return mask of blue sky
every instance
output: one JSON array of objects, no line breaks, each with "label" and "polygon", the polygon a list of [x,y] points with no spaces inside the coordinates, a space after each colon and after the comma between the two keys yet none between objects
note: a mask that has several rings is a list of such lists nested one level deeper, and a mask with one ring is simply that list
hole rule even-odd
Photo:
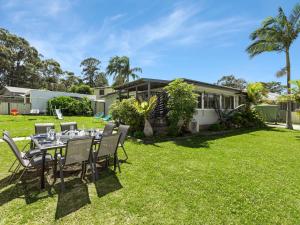
[{"label": "blue sky", "polygon": [[[269,81],[274,80],[285,81],[275,77],[276,71],[283,67],[285,62],[284,54],[269,53],[250,59],[244,50],[250,42],[249,35],[260,23],[265,17],[275,15],[279,6],[282,6],[288,13],[297,2],[290,0],[253,0],[249,1],[231,0],[226,1],[208,0],[186,0],[182,1],[168,0],[91,0],[87,1],[79,0],[0,0],[0,26],[6,28],[11,32],[24,37],[47,58],[53,58],[59,61],[63,69],[73,71],[80,76],[80,61],[86,57],[96,57],[102,61],[102,68],[105,68],[110,57],[116,55],[126,55],[130,57],[132,66],[138,66],[143,68],[142,77],[147,77],[163,79],[172,79],[176,77],[183,77],[208,82],[215,82],[223,75],[233,74],[249,81]],[[292,79],[300,79],[300,38],[292,47]]]}]

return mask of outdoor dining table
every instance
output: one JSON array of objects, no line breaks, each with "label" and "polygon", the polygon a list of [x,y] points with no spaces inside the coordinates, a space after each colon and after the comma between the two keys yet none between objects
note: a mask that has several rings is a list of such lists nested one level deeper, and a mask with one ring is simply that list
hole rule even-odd
[{"label": "outdoor dining table", "polygon": [[73,139],[75,139],[81,137],[93,136],[94,140],[93,144],[95,145],[99,145],[101,141],[102,136],[102,132],[94,132],[97,130],[93,129],[88,129],[90,130],[61,133],[57,133],[51,136],[49,134],[45,134],[31,135],[30,137],[32,142],[35,146],[41,150],[42,154],[42,168],[40,181],[40,185],[41,189],[45,189],[45,178],[44,174],[45,170],[45,166],[46,162],[45,163],[46,154],[49,150],[53,150],[66,148],[68,140]]}]

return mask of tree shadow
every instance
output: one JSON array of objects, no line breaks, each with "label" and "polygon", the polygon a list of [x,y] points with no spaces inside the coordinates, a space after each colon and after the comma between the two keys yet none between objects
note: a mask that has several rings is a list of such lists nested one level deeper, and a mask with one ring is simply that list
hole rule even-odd
[{"label": "tree shadow", "polygon": [[120,182],[114,171],[110,169],[107,169],[102,171],[99,174],[99,178],[98,180],[94,182],[98,197],[102,197],[110,193],[118,190],[122,188],[124,188],[123,187]]},{"label": "tree shadow", "polygon": [[65,188],[66,188],[64,192],[61,191],[61,187],[60,184],[55,185],[55,189],[58,194],[58,198],[56,210],[55,217],[56,220],[66,216],[78,210],[84,206],[91,203],[89,196],[88,190],[88,186],[79,178],[76,178],[69,181],[65,182]]},{"label": "tree shadow", "polygon": [[158,143],[161,143],[171,141],[177,145],[189,148],[209,148],[209,142],[215,140],[223,138],[227,138],[232,136],[236,136],[244,134],[250,134],[257,131],[268,131],[283,132],[287,132],[283,129],[279,129],[271,127],[264,127],[264,128],[242,129],[231,130],[217,131],[218,132],[210,131],[202,131],[199,133],[193,135],[189,135],[181,137],[171,138],[154,138],[151,140],[147,140],[147,143],[144,144],[148,145],[159,146]]}]

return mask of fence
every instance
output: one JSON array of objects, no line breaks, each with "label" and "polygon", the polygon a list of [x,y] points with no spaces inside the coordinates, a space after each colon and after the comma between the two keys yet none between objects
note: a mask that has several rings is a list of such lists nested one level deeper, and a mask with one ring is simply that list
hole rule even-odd
[{"label": "fence", "polygon": [[23,103],[5,102],[0,102],[0,114],[4,115],[6,114],[10,114],[11,109],[17,109],[20,115],[21,114],[29,114],[31,109],[31,104],[29,103]]}]

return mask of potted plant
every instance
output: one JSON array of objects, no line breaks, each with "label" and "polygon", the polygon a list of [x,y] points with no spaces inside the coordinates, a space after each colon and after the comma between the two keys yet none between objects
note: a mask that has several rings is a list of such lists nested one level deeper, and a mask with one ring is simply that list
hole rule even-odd
[{"label": "potted plant", "polygon": [[157,101],[157,97],[156,96],[152,96],[148,101],[139,102],[137,99],[135,102],[135,107],[138,113],[144,117],[145,124],[144,125],[144,133],[146,137],[150,137],[153,136],[153,130],[151,125],[148,119],[150,114],[154,109],[156,105]]}]

